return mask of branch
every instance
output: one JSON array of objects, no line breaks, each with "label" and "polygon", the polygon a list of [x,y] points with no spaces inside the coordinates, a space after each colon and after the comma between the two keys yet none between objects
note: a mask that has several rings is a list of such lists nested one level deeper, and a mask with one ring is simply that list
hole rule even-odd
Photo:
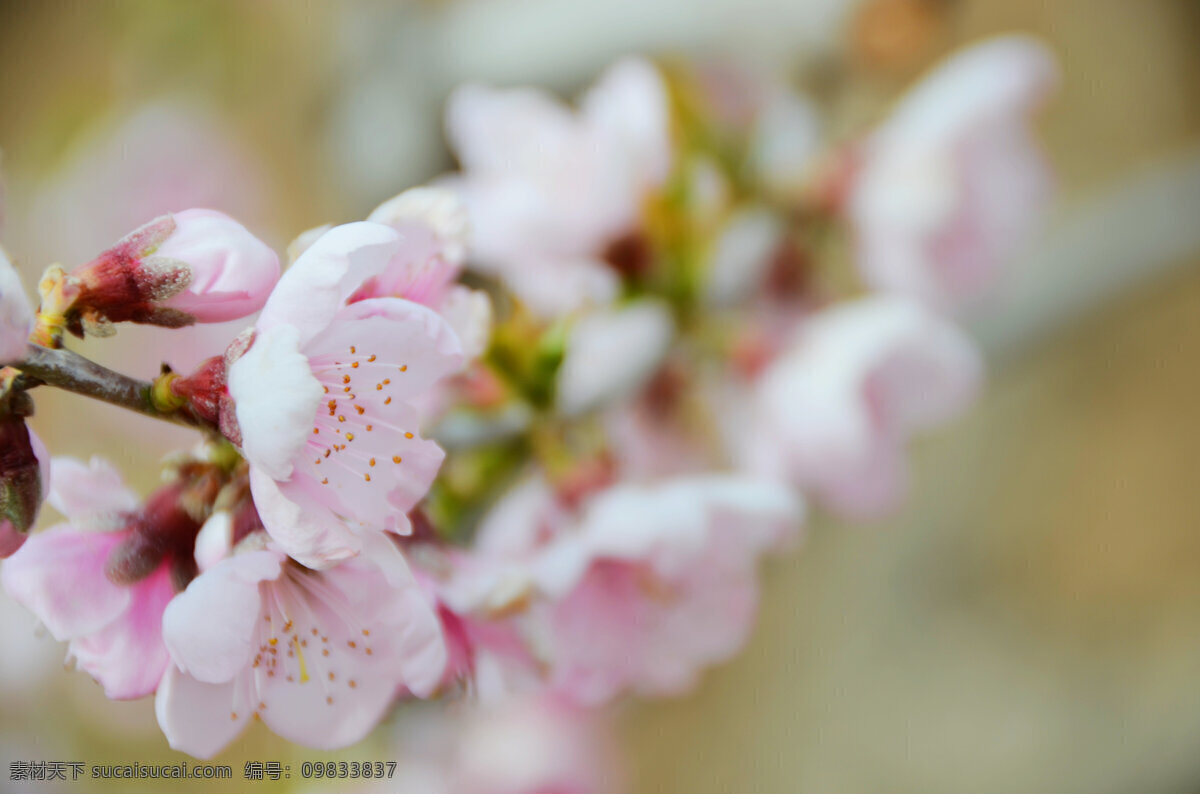
[{"label": "branch", "polygon": [[109,369],[68,350],[48,348],[29,343],[25,360],[11,364],[28,376],[42,383],[125,408],[147,416],[215,433],[219,432],[215,425],[198,417],[186,408],[178,410],[164,410],[154,404],[152,383],[127,376]]}]

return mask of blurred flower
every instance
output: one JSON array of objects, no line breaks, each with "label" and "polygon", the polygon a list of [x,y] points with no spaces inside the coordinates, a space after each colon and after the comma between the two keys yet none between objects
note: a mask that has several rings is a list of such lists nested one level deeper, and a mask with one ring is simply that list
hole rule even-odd
[{"label": "blurred flower", "polygon": [[878,295],[826,309],[803,324],[793,344],[760,376],[753,403],[745,407],[748,415],[728,422],[734,450],[755,472],[767,477],[782,477],[811,492],[827,507],[851,518],[873,518],[894,507],[905,490],[904,446],[912,434],[952,418],[974,398],[982,375],[982,361],[973,343],[956,327],[907,299]]},{"label": "blurred flower", "polygon": [[263,212],[272,205],[261,160],[252,155],[234,130],[208,107],[173,103],[155,103],[142,106],[126,116],[105,121],[86,131],[52,175],[38,181],[30,218],[15,218],[22,234],[22,249],[28,258],[38,261],[82,262],[115,237],[149,219],[190,207],[208,207],[245,220],[256,229],[269,220]]},{"label": "blurred flower", "polygon": [[466,209],[457,193],[440,187],[421,187],[406,191],[381,205],[368,216],[367,220],[389,226],[400,233],[405,244],[379,277],[369,282],[361,291],[361,297],[399,297],[430,307],[443,316],[458,335],[463,348],[464,365],[483,353],[489,341],[492,318],[491,303],[485,293],[453,283],[460,274],[466,254],[468,227]]},{"label": "blurred flower", "polygon": [[808,98],[783,85],[776,84],[769,86],[758,107],[751,139],[751,165],[756,178],[770,194],[786,198],[799,195],[821,151],[823,124],[817,109]]},{"label": "blurred flower", "polygon": [[[4,565],[0,573],[6,592],[36,615],[58,641],[69,641],[68,651],[80,667],[101,683],[108,698],[120,699],[138,698],[154,691],[167,665],[167,653],[161,636],[161,618],[167,603],[175,594],[171,557],[160,552],[158,558],[131,570],[128,551],[138,543],[142,520],[137,497],[124,487],[119,474],[105,462],[94,458],[88,465],[65,457],[53,460],[53,485],[48,499],[69,521],[32,536]],[[193,536],[199,525],[176,509],[167,524],[181,524],[181,534]],[[148,503],[146,511],[162,522],[167,508]],[[161,526],[166,531],[177,527]]]},{"label": "blurred flower", "polygon": [[713,475],[669,481],[656,486],[619,485],[595,496],[574,516],[555,503],[549,491],[534,482],[513,493],[516,501],[498,507],[493,519],[482,527],[474,558],[466,557],[444,594],[454,610],[499,618],[509,616],[542,666],[550,688],[584,704],[601,703],[628,689],[644,695],[677,695],[694,685],[700,668],[728,659],[742,646],[752,625],[757,604],[757,561],[761,554],[794,536],[802,517],[802,505],[788,488],[744,478]]},{"label": "blurred flower", "polygon": [[33,326],[34,315],[32,307],[25,292],[19,276],[8,259],[3,249],[0,247],[0,365],[24,358],[28,338]]},{"label": "blurred flower", "polygon": [[228,389],[236,407],[238,443],[250,465],[250,486],[264,527],[288,554],[305,564],[320,567],[356,554],[362,542],[357,529],[407,531],[405,515],[428,490],[445,455],[435,443],[417,437],[419,418],[412,401],[428,392],[440,378],[459,369],[462,349],[450,327],[433,310],[399,298],[371,298],[348,303],[370,279],[379,277],[406,243],[396,231],[379,224],[364,222],[335,227],[305,251],[279,282],[257,322],[251,347],[228,367]]},{"label": "blurred flower", "polygon": [[735,211],[722,228],[715,242],[705,277],[705,301],[712,306],[726,306],[739,303],[762,288],[769,274],[775,253],[786,233],[786,228],[781,218],[763,206],[750,206]]},{"label": "blurred flower", "polygon": [[211,757],[231,741],[254,715],[282,736],[307,746],[327,749],[345,746],[361,740],[380,720],[401,688],[425,697],[437,686],[446,664],[446,653],[437,618],[397,548],[382,534],[365,537],[361,555],[321,572],[303,568],[272,546],[244,548],[205,571],[168,606],[163,618],[163,634],[173,661],[159,689],[156,704],[157,718],[171,746],[199,757]]},{"label": "blurred flower", "polygon": [[589,710],[579,708],[554,697],[516,698],[472,712],[457,728],[454,737],[454,749],[443,773],[449,781],[445,794],[612,794],[623,789],[621,773],[604,718]]},{"label": "blurred flower", "polygon": [[1000,266],[1024,243],[1043,215],[1051,193],[1051,175],[1030,130],[1030,116],[1057,80],[1053,56],[1036,40],[1008,36],[978,44],[948,59],[902,100],[888,120],[866,141],[861,152],[861,169],[852,186],[848,209],[857,237],[859,267],[868,282],[878,289],[899,291],[941,306],[953,307],[974,296],[993,281]]},{"label": "blurred flower", "polygon": [[619,307],[591,312],[581,317],[572,325],[567,338],[564,358],[557,374],[557,399],[560,410],[567,415],[575,415],[627,396],[643,385],[660,365],[674,336],[674,324],[669,308],[657,299],[640,299]]},{"label": "blurred flower", "polygon": [[579,113],[574,113],[550,96],[532,89],[495,90],[469,84],[451,96],[447,112],[447,131],[464,171],[451,181],[462,190],[471,219],[472,266],[497,276],[537,314],[552,318],[588,304],[611,302],[617,292],[617,275],[603,260],[606,247],[636,229],[643,199],[666,179],[671,158],[666,87],[653,65],[630,58],[611,67],[581,100]]}]

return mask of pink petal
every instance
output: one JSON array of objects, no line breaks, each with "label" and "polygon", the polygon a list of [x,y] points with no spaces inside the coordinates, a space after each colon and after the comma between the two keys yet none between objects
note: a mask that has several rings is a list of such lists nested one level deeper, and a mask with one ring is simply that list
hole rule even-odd
[{"label": "pink petal", "polygon": [[0,569],[0,577],[7,592],[37,616],[57,640],[66,641],[99,631],[110,623],[128,607],[132,596],[129,588],[113,584],[105,574],[107,559],[113,548],[127,536],[126,532],[79,532],[68,529],[64,525],[33,535]]},{"label": "pink petal", "polygon": [[76,659],[79,667],[94,677],[104,688],[106,696],[112,699],[134,699],[149,694],[157,688],[169,661],[169,656],[162,638],[162,622],[164,609],[175,594],[169,569],[163,566],[148,578],[131,587],[131,602],[129,607],[103,629],[73,640],[70,645],[70,652]]},{"label": "pink petal", "polygon": [[248,665],[253,649],[254,633],[260,618],[261,601],[259,583],[279,576],[283,556],[278,552],[263,550],[238,554],[219,563],[198,577],[166,607],[162,622],[163,638],[174,662],[183,671],[205,683],[219,683],[229,681]]},{"label": "pink petal", "polygon": [[438,618],[392,545],[376,534],[379,543],[369,541],[365,554],[316,575],[290,566],[278,582],[269,585],[267,620],[259,620],[257,636],[260,650],[275,647],[279,652],[260,655],[266,671],[256,679],[261,718],[278,734],[311,747],[332,748],[358,742],[379,722],[401,685],[419,694],[428,694],[440,681],[447,659]]},{"label": "pink petal", "polygon": [[241,732],[252,712],[249,707],[238,708],[242,704],[249,706],[247,675],[218,684],[201,683],[171,664],[165,673],[157,691],[155,706],[157,720],[171,748],[205,760],[215,756]]},{"label": "pink petal", "polygon": [[400,232],[407,242],[411,240],[409,235],[415,233],[424,239],[418,229],[424,229],[433,233],[435,245],[430,252],[438,254],[455,267],[461,266],[465,257],[469,226],[467,212],[457,191],[444,186],[432,185],[407,190],[379,206],[368,216],[367,220],[388,225]]},{"label": "pink petal", "polygon": [[335,227],[323,235],[307,249],[285,273],[276,286],[262,311],[256,326],[261,332],[283,325],[291,325],[300,330],[300,346],[321,335],[348,298],[368,279],[381,274],[400,246],[400,237],[394,230],[377,223],[359,222]]},{"label": "pink petal", "polygon": [[436,307],[439,314],[444,317],[459,338],[465,359],[469,361],[476,359],[486,351],[492,330],[493,312],[491,301],[486,292],[455,285],[450,288],[441,303]]},{"label": "pink petal", "polygon": [[212,514],[200,529],[195,542],[194,557],[199,571],[204,572],[228,556],[232,552],[233,526],[231,514],[223,510]]},{"label": "pink petal", "polygon": [[183,261],[190,267],[191,280],[186,289],[166,301],[166,305],[192,315],[202,322],[220,322],[247,316],[261,308],[279,277],[280,267],[278,256],[265,244],[234,219],[215,210],[192,209],[172,214],[176,227],[154,256]]},{"label": "pink petal", "polygon": [[534,89],[497,90],[477,85],[464,85],[456,90],[447,101],[446,118],[447,135],[465,170],[486,173],[523,174],[544,168],[565,150],[574,145],[580,127],[573,114],[554,97]]},{"label": "pink petal", "polygon": [[844,513],[851,495],[862,494],[861,510],[873,515],[901,494],[903,446],[913,433],[949,419],[965,408],[977,391],[982,371],[982,363],[973,343],[954,326],[910,300],[883,296],[861,299],[824,312],[812,319],[791,351],[775,362],[759,381],[756,413],[746,434],[749,456],[766,476],[786,476],[802,487],[815,487]]},{"label": "pink petal", "polygon": [[409,510],[427,493],[444,455],[435,443],[418,438],[419,415],[408,401],[429,392],[437,381],[461,366],[461,347],[451,328],[434,312],[424,307],[394,298],[362,300],[347,307],[326,335],[305,349],[314,373],[329,398],[313,420],[305,457],[298,464],[290,495],[302,490],[314,501],[369,528],[392,528],[396,516]]},{"label": "pink petal", "polygon": [[1059,79],[1053,55],[1037,39],[1021,36],[1001,36],[964,48],[940,64],[905,96],[879,134],[897,142],[946,143],[969,126],[987,124],[1017,113],[1026,113],[1052,89]]},{"label": "pink petal", "polygon": [[649,184],[660,184],[668,175],[671,157],[669,105],[666,86],[658,70],[649,62],[636,58],[627,58],[611,65],[581,100],[581,113],[606,138],[617,141],[626,158],[630,176]]},{"label": "pink petal", "polygon": [[79,460],[67,457],[55,457],[51,462],[51,485],[47,500],[55,509],[73,521],[85,520],[89,524],[111,524],[113,519],[137,509],[141,503],[138,497],[126,487],[119,472],[108,462],[95,456],[86,464]]},{"label": "pink petal", "polygon": [[254,502],[267,532],[283,551],[309,567],[322,568],[357,554],[361,547],[361,539],[332,509],[317,497],[319,485],[305,472],[296,473],[291,482],[278,483],[265,473],[251,467],[249,479]]}]

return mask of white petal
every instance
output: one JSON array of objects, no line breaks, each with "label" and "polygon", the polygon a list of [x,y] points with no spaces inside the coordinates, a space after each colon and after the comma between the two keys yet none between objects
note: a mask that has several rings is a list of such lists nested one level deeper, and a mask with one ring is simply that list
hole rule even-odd
[{"label": "white petal", "polygon": [[658,300],[644,299],[615,310],[590,314],[580,319],[570,331],[564,360],[558,374],[557,395],[559,408],[564,414],[575,415],[626,396],[643,384],[659,367],[674,335],[674,324],[669,309]]},{"label": "white petal", "polygon": [[228,389],[235,402],[237,419],[242,433],[242,448],[251,466],[260,467],[276,480],[285,480],[292,474],[293,460],[302,449],[310,433],[323,392],[321,385],[313,375],[307,357],[299,351],[300,331],[293,326],[282,325],[258,332],[251,348],[229,368]]},{"label": "white petal", "polygon": [[275,551],[261,550],[242,553],[222,561],[193,580],[185,591],[170,601],[163,615],[163,639],[175,663],[183,671],[203,682],[218,683],[229,681],[247,666],[253,650],[254,631],[259,621],[262,606],[259,583],[279,577],[283,555]]}]

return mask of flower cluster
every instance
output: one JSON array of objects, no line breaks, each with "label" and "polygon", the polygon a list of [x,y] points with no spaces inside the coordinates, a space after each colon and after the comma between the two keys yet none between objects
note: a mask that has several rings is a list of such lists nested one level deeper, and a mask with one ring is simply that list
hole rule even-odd
[{"label": "flower cluster", "polygon": [[[10,263],[0,256],[0,554],[0,579],[113,699],[154,695],[158,721],[171,746],[202,758],[221,752],[253,718],[299,744],[330,749],[359,742],[398,701],[457,692],[499,708],[519,695],[547,705],[538,724],[622,697],[680,694],[744,645],[755,617],[761,561],[797,543],[809,504],[853,520],[881,516],[903,500],[909,440],[959,414],[979,390],[982,357],[954,319],[994,281],[1043,212],[1050,179],[1030,133],[1030,115],[1055,79],[1053,61],[1035,41],[1006,37],[955,55],[906,97],[875,131],[836,146],[818,147],[823,109],[785,86],[753,86],[731,107],[727,90],[738,74],[664,69],[635,58],[613,65],[572,109],[540,91],[464,86],[449,99],[447,128],[462,170],[388,200],[365,220],[311,230],[297,238],[282,276],[278,256],[238,222],[214,210],[188,209],[152,221],[77,269],[49,268],[34,312]],[[161,487],[140,499],[105,460],[52,459],[27,425],[38,385],[56,386],[199,429],[204,443],[169,460]],[[65,350],[67,334],[111,336],[120,322],[175,327],[255,316],[251,325],[194,370],[137,382]],[[547,767],[504,791],[571,784]],[[43,497],[66,521],[30,535]],[[467,764],[453,790],[477,790]]]}]

